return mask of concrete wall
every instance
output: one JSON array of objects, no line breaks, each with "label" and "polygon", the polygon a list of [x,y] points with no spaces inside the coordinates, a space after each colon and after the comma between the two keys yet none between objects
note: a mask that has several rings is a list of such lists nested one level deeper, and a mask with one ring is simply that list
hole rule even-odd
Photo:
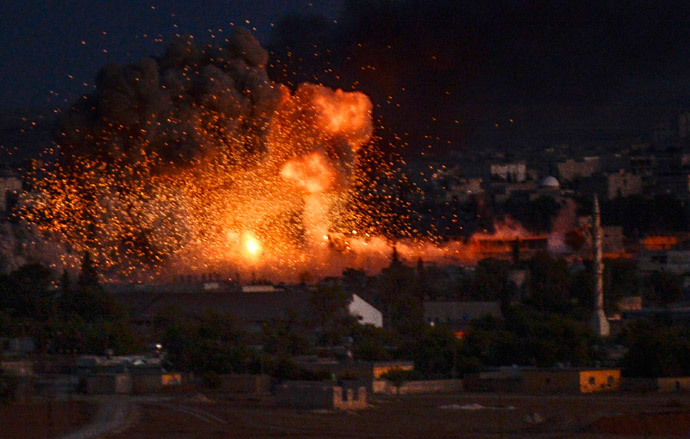
[{"label": "concrete wall", "polygon": [[621,378],[619,369],[611,369],[609,370],[528,370],[522,371],[522,390],[527,393],[588,393],[619,390]]},{"label": "concrete wall", "polygon": [[243,394],[265,394],[270,392],[270,377],[267,375],[246,375],[228,374],[220,376],[222,380],[220,390],[221,392]]},{"label": "concrete wall", "polygon": [[136,394],[151,393],[157,393],[163,391],[165,388],[182,384],[182,376],[178,373],[171,373],[169,374],[135,374],[131,376],[132,384],[132,392]]},{"label": "concrete wall", "polygon": [[333,402],[334,404],[332,408],[344,410],[357,410],[367,408],[367,400],[366,389],[363,387],[352,388],[334,387]]},{"label": "concrete wall", "polygon": [[653,378],[621,378],[621,382],[619,390],[629,392],[643,393],[650,392],[657,392],[658,386],[657,379]]},{"label": "concrete wall", "polygon": [[323,382],[289,381],[277,387],[276,396],[278,405],[282,407],[289,407],[311,409],[341,409],[345,410],[362,409],[367,407],[366,396],[366,390],[364,387],[352,388],[346,388]]},{"label": "concrete wall", "polygon": [[85,378],[85,389],[87,394],[127,394],[132,393],[132,381],[131,376],[124,374],[110,374],[106,375],[95,375]]},{"label": "concrete wall", "polygon": [[[400,387],[399,394],[434,393],[446,393],[461,392],[464,390],[463,381],[458,379],[454,380],[450,379],[448,380],[434,380],[412,381],[406,382]],[[396,394],[399,392],[389,380],[374,380],[372,387],[373,393],[386,394]]]},{"label": "concrete wall", "polygon": [[484,378],[479,375],[481,374],[471,374],[465,376],[463,380],[463,385],[465,390],[471,392],[501,392],[516,393],[522,391],[522,383],[520,379],[515,377],[492,378]]},{"label": "concrete wall", "polygon": [[683,392],[690,391],[690,377],[672,377],[668,378],[657,378],[657,387],[658,391],[662,393]]},{"label": "concrete wall", "polygon": [[626,197],[641,193],[642,189],[642,180],[640,176],[620,171],[619,173],[613,174],[607,176],[607,191],[608,199],[611,200],[619,197]]},{"label": "concrete wall", "polygon": [[574,370],[572,371],[523,371],[522,376],[522,391],[529,393],[574,393],[579,391],[579,371]]}]

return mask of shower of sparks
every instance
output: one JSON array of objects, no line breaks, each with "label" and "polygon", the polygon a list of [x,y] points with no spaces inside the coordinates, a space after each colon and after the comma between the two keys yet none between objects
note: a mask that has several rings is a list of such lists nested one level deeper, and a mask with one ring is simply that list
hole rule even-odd
[{"label": "shower of sparks", "polygon": [[[378,150],[373,132],[372,103],[366,95],[305,83],[292,90],[267,78],[265,67],[269,56],[248,31],[238,29],[223,47],[196,45],[191,38],[181,37],[171,43],[166,54],[158,59],[148,58],[126,66],[106,65],[98,75],[96,91],[76,103],[61,123],[53,157],[35,173],[30,194],[23,202],[22,216],[52,243],[62,243],[61,266],[75,266],[81,253],[90,251],[108,279],[159,279],[189,272],[241,273],[282,280],[295,280],[303,273],[333,276],[349,266],[375,271],[387,265],[395,236],[398,253],[402,258],[462,262],[475,261],[478,253],[472,241],[440,244],[435,240],[414,238],[414,230],[405,229],[405,202],[396,198],[396,189],[385,183],[404,184],[391,161]],[[510,238],[524,235],[523,231],[510,231]]]},{"label": "shower of sparks", "polygon": [[[321,271],[333,265],[334,252],[342,256],[336,270],[349,258],[342,255],[353,251],[349,242],[363,212],[374,219],[378,213],[364,209],[354,195],[356,189],[369,189],[363,156],[376,156],[372,140],[372,103],[363,93],[334,90],[317,84],[301,84],[294,92],[268,79],[264,66],[268,56],[248,32],[239,30],[224,48],[198,47],[189,39],[174,40],[163,59],[146,59],[127,66],[105,66],[99,74],[96,92],[75,105],[61,127],[55,159],[34,178],[34,196],[28,199],[22,215],[45,234],[64,243],[69,250],[63,258],[90,250],[105,271],[116,277],[137,277],[142,271],[156,275],[190,270],[257,271],[274,276],[313,270]],[[382,176],[391,167],[378,164]]]}]

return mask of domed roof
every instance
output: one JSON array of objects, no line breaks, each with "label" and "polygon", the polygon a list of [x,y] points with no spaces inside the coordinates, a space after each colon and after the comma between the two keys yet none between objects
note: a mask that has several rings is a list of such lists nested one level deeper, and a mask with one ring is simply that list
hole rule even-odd
[{"label": "domed roof", "polygon": [[540,183],[540,186],[546,188],[557,188],[561,187],[559,182],[555,177],[551,176],[546,176],[548,177],[543,178]]}]

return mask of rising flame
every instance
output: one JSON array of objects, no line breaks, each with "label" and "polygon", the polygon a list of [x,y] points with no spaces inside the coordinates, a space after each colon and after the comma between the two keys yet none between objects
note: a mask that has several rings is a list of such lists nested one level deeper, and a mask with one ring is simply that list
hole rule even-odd
[{"label": "rising flame", "polygon": [[293,182],[306,191],[311,194],[322,193],[330,189],[333,184],[335,177],[334,172],[323,157],[319,152],[315,152],[305,157],[288,161],[283,167],[280,174],[284,179]]},{"label": "rising flame", "polygon": [[262,247],[260,241],[250,232],[245,232],[242,236],[242,246],[245,252],[244,253],[251,259],[255,259],[259,257],[262,251]]},{"label": "rising flame", "polygon": [[[151,278],[197,270],[254,273],[268,278],[295,279],[304,271],[325,275],[339,274],[347,266],[375,271],[387,265],[393,244],[371,227],[395,215],[381,211],[381,203],[362,204],[353,186],[376,187],[359,164],[362,156],[372,156],[372,103],[364,93],[335,90],[316,84],[301,84],[293,93],[285,86],[271,82],[263,69],[268,55],[244,32],[223,48],[199,50],[188,40],[172,46],[162,60],[146,59],[126,67],[105,67],[99,76],[98,90],[70,113],[60,135],[60,147],[53,167],[44,169],[34,184],[36,195],[24,200],[24,218],[70,250],[61,255],[64,266],[71,264],[82,251],[90,251],[110,278]],[[404,259],[459,263],[476,262],[477,252],[473,243],[451,242],[440,245],[434,241],[409,238],[395,243],[399,253]],[[388,169],[386,161],[366,165],[383,174]],[[523,234],[522,230],[512,228],[506,235]],[[394,196],[384,191],[383,198],[390,199]]]}]

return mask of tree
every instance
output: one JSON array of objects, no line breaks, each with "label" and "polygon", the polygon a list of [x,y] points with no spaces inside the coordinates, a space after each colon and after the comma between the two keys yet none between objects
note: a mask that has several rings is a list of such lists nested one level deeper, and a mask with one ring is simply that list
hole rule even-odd
[{"label": "tree", "polygon": [[98,273],[91,258],[91,255],[89,251],[85,251],[82,259],[81,268],[78,278],[78,282],[77,282],[80,287],[91,287],[99,285],[99,280]]},{"label": "tree", "polygon": [[71,283],[70,277],[69,274],[66,269],[63,269],[62,276],[61,274],[60,281],[60,290],[65,293],[70,291]]},{"label": "tree", "polygon": [[463,355],[478,358],[484,366],[498,366],[516,364],[544,367],[553,367],[556,363],[570,364],[576,366],[586,366],[591,364],[593,339],[586,324],[563,315],[537,312],[521,306],[505,307],[503,322],[493,319],[481,319],[472,321],[472,329],[463,340]]},{"label": "tree", "polygon": [[246,372],[254,361],[255,355],[247,343],[247,335],[237,328],[232,316],[210,313],[201,317],[189,317],[167,318],[157,319],[157,323],[166,325],[162,331],[162,341],[164,348],[167,352],[167,360],[176,370],[189,371],[208,376],[233,372],[242,373]]},{"label": "tree", "polygon": [[350,268],[346,268],[342,273],[343,285],[344,289],[348,292],[360,294],[359,293],[366,288],[367,282],[368,280],[366,272],[362,270]]},{"label": "tree", "polygon": [[640,320],[626,326],[619,339],[624,345],[628,347],[628,351],[622,361],[623,371],[627,376],[648,377],[662,377],[687,376],[690,372],[690,331],[686,328],[676,327],[660,322]]},{"label": "tree", "polygon": [[571,304],[569,295],[570,289],[570,275],[566,261],[561,258],[555,258],[546,253],[539,253],[529,260],[528,265],[530,273],[528,285],[530,296],[528,300],[529,304],[540,310],[550,312],[568,313],[571,309]]},{"label": "tree", "polygon": [[392,359],[392,355],[388,348],[400,345],[400,339],[394,332],[368,324],[366,325],[355,325],[353,332],[353,353],[356,359],[366,361],[387,361]]},{"label": "tree", "polygon": [[305,325],[306,322],[302,321],[293,313],[289,313],[286,318],[267,321],[262,325],[261,340],[264,347],[264,351],[270,354],[285,357],[307,354],[314,345],[309,329]]},{"label": "tree", "polygon": [[50,286],[53,274],[51,270],[39,264],[28,264],[22,266],[8,275],[0,275],[0,309],[19,319],[35,319],[40,320],[44,319],[49,315],[51,298]]},{"label": "tree", "polygon": [[490,258],[486,258],[479,261],[475,269],[471,295],[473,299],[480,300],[496,300],[500,299],[506,295],[508,286],[507,276],[509,265],[506,261]]},{"label": "tree", "polygon": [[644,280],[645,290],[645,298],[650,301],[665,306],[671,303],[679,300],[683,297],[682,280],[680,276],[672,273],[664,272],[653,272]]},{"label": "tree", "polygon": [[401,348],[401,354],[403,358],[413,359],[415,366],[415,370],[422,376],[426,378],[444,378],[449,377],[453,374],[454,364],[457,360],[457,354],[459,350],[458,341],[448,327],[442,325],[438,326],[425,326],[416,337],[408,337],[404,339]]},{"label": "tree", "polygon": [[417,283],[415,273],[413,269],[404,265],[395,255],[390,266],[382,270],[381,274],[375,279],[375,289],[377,296],[377,303],[390,323],[392,328],[403,335],[419,333],[424,324],[422,302],[417,293]]},{"label": "tree", "polygon": [[346,292],[335,282],[320,282],[315,291],[310,298],[310,305],[315,325],[321,334],[321,341],[329,345],[336,344],[339,340],[350,332],[350,328],[354,323],[354,319],[349,313],[347,307],[352,299],[352,295]]}]

